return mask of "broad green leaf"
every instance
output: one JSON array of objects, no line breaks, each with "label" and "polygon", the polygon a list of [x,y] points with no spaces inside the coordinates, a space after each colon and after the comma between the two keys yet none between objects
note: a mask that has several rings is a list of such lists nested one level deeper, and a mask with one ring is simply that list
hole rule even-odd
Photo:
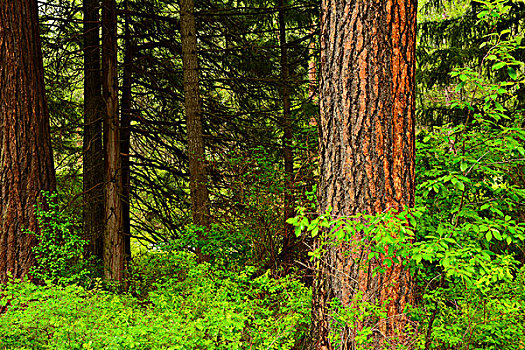
[{"label": "broad green leaf", "polygon": [[456,92],[458,92],[465,86],[466,82],[464,81],[463,81],[457,85],[455,89]]},{"label": "broad green leaf", "polygon": [[498,70],[507,65],[507,63],[505,62],[499,62],[497,63],[492,66],[492,70]]},{"label": "broad green leaf", "polygon": [[513,67],[509,66],[508,68],[507,66],[507,71],[510,78],[516,80],[517,78],[517,73],[515,69]]}]

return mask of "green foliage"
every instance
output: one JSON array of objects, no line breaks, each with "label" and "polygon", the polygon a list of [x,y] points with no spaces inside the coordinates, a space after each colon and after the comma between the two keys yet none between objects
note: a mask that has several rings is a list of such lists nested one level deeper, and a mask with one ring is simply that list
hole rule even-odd
[{"label": "green foliage", "polygon": [[[425,330],[420,346],[427,344],[427,349],[516,349],[525,329],[522,319],[525,314],[525,292],[523,288],[525,233],[522,205],[525,195],[521,172],[525,164],[525,132],[521,126],[523,121],[516,109],[518,92],[523,81],[522,74],[523,63],[513,55],[521,48],[522,36],[507,30],[488,34],[479,46],[487,51],[478,68],[457,68],[451,75],[457,82],[456,90],[461,98],[449,106],[466,112],[465,124],[447,125],[420,133],[416,168],[418,205],[426,208],[418,221],[417,233],[418,241],[414,244],[412,256],[419,273],[418,278],[422,290],[421,323]],[[511,9],[506,1],[484,2],[477,17],[485,25],[494,28]],[[493,76],[487,74],[483,67],[488,67]]]},{"label": "green foliage", "polygon": [[[524,275],[525,271],[522,267],[519,271],[515,271],[515,276],[489,285],[485,284],[482,288],[478,288],[456,279],[453,283],[450,279],[441,287],[434,289],[426,289],[423,295],[423,305],[419,310],[420,314],[416,316],[428,328],[428,321],[435,317],[431,330],[431,336],[429,340],[430,349],[495,349],[515,350],[524,345],[522,341],[525,330],[525,325],[522,320],[525,314],[525,292]],[[420,341],[421,349],[426,341],[422,335]],[[431,280],[426,286],[431,287]]]},{"label": "green foliage", "polygon": [[[304,181],[295,181],[293,189],[287,189],[285,185],[285,175],[282,162],[278,155],[263,147],[256,147],[246,151],[233,151],[227,155],[228,159],[223,165],[224,177],[230,180],[220,196],[222,202],[213,214],[219,224],[212,228],[202,249],[213,253],[220,249],[218,256],[224,257],[226,252],[230,252],[228,258],[242,262],[242,258],[251,264],[261,266],[274,266],[279,263],[277,257],[281,253],[283,242],[284,213],[283,208],[285,191],[292,191],[297,202],[302,201],[303,196],[296,190],[310,181],[312,169],[307,165],[295,172],[296,178]],[[301,151],[307,154],[307,145],[302,145]]]},{"label": "green foliage", "polygon": [[[305,208],[299,208],[299,215],[287,222],[294,225],[296,236],[305,231],[317,238],[316,250],[309,252],[311,258],[315,263],[315,269],[319,270],[328,248],[343,246],[346,254],[359,251],[368,252],[368,256],[360,265],[364,272],[371,271],[373,275],[384,272],[394,264],[408,265],[413,250],[413,245],[415,218],[422,214],[416,210],[410,210],[398,212],[392,210],[376,215],[359,214],[343,217],[332,217],[330,209],[324,214],[310,220],[305,213]],[[363,291],[357,291],[347,305],[337,298],[332,299],[329,306],[330,331],[329,335],[332,345],[337,349],[341,341],[341,332],[350,331],[355,340],[356,350],[369,349],[368,345],[373,341],[372,336],[375,328],[363,320],[376,320],[370,324],[375,324],[387,318],[386,305],[376,300],[368,300],[363,297]],[[415,332],[407,328],[407,332]]]},{"label": "green foliage", "polygon": [[85,261],[82,256],[84,246],[87,242],[79,237],[71,228],[72,224],[61,212],[57,203],[57,194],[53,193],[43,192],[43,198],[45,202],[40,204],[35,207],[35,212],[38,222],[38,230],[35,232],[25,231],[25,234],[33,234],[38,238],[38,244],[32,250],[36,260],[36,265],[32,267],[30,272],[33,278],[38,280],[61,284],[80,283],[85,281],[90,272]]},{"label": "green foliage", "polygon": [[353,307],[344,306],[339,299],[335,298],[330,302],[330,316],[332,320],[330,334],[330,341],[337,347],[340,342],[340,333],[346,328],[350,328],[355,338],[356,350],[367,349],[366,345],[371,343],[371,336],[373,333],[372,327],[363,326],[363,321],[367,318],[373,318],[378,320],[387,318],[386,308],[376,302],[369,302],[364,299],[362,292],[357,292],[351,302]]},{"label": "green foliage", "polygon": [[75,286],[37,286],[16,281],[0,287],[0,302],[8,309],[0,318],[0,348],[19,349],[246,349],[291,349],[298,338],[305,334],[309,320],[311,298],[309,290],[291,277],[275,280],[267,274],[257,277],[253,275],[255,269],[250,267],[230,271],[217,269],[208,264],[197,264],[193,254],[168,251],[156,251],[144,256],[136,266],[131,282],[133,291],[140,292],[139,297],[114,294],[97,288],[88,290]]}]

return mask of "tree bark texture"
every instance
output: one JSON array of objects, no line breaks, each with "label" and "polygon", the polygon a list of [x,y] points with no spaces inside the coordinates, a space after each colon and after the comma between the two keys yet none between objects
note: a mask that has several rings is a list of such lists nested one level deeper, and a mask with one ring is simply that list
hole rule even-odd
[{"label": "tree bark texture", "polygon": [[84,0],[83,4],[84,22],[84,124],[83,151],[83,182],[84,204],[83,216],[84,226],[83,230],[85,239],[89,242],[85,249],[86,255],[95,257],[103,262],[104,212],[104,155],[102,145],[102,130],[103,110],[100,45],[100,0]]},{"label": "tree bark texture", "polygon": [[104,276],[108,280],[122,281],[124,272],[125,248],[123,230],[122,205],[120,195],[122,182],[121,175],[121,166],[119,120],[117,66],[117,21],[115,0],[104,0],[102,12],[103,39],[102,52],[103,78],[103,96],[105,104],[104,129],[105,177],[105,224],[104,247]]},{"label": "tree bark texture", "polygon": [[[358,213],[376,214],[391,209],[397,210],[414,204],[415,116],[415,37],[417,0],[323,0],[321,29],[320,142],[321,183],[319,189],[320,212],[324,213],[331,206],[333,216],[341,217]],[[364,327],[371,327],[373,331],[371,349],[398,348],[396,344],[408,342],[408,337],[401,334],[409,321],[405,313],[405,306],[412,301],[412,282],[410,273],[397,264],[384,273],[373,276],[372,271],[383,262],[377,260],[367,261],[368,251],[354,244],[363,238],[357,233],[352,242],[329,248],[321,262],[314,290],[313,318],[317,341],[315,349],[333,349],[336,344],[329,344],[328,335],[336,323],[329,317],[328,302],[337,297],[345,307],[354,307],[351,301],[359,291],[363,293],[362,301],[379,303],[386,308],[388,319],[378,321],[368,317],[354,329],[345,326],[338,333],[338,349],[355,349],[355,333]]]},{"label": "tree bark texture", "polygon": [[[194,12],[194,4],[193,0],[181,0],[180,4],[181,8],[181,32],[184,88],[186,120],[187,124],[188,154],[189,159],[190,181],[190,190],[192,205],[192,211],[193,221],[195,225],[203,227],[208,227],[210,218],[209,199],[205,161],[205,154],[202,123],[202,110],[199,87],[199,74],[197,50],[196,30]],[[201,255],[199,251],[197,253]]]},{"label": "tree bark texture", "polygon": [[123,73],[123,79],[121,113],[121,123],[120,127],[121,133],[121,145],[120,145],[122,172],[122,193],[121,197],[123,217],[123,226],[126,260],[128,263],[131,259],[131,232],[130,209],[130,149],[132,109],[132,72],[133,56],[131,40],[130,25],[130,17],[127,13],[125,16],[125,24],[124,35],[125,47]]},{"label": "tree bark texture", "polygon": [[32,0],[0,1],[0,192],[0,283],[6,283],[8,271],[14,278],[23,278],[35,262],[31,249],[36,243],[36,238],[21,231],[27,229],[34,232],[38,230],[34,207],[42,200],[41,191],[55,191],[55,175],[50,138],[48,106],[45,98],[44,77],[38,19],[37,0]]},{"label": "tree bark texture", "polygon": [[[308,87],[308,93],[309,99],[315,102],[318,96],[317,95],[317,64],[316,47],[316,40],[312,39],[309,45],[309,53],[310,57],[308,61],[308,78],[309,82]],[[311,31],[312,36],[315,38],[315,26]],[[315,124],[313,125],[318,125],[314,118]]]},{"label": "tree bark texture", "polygon": [[293,139],[293,134],[291,110],[289,74],[288,49],[286,34],[286,26],[285,17],[284,0],[278,0],[278,16],[280,47],[281,79],[281,95],[283,107],[283,112],[281,121],[283,134],[282,142],[283,146],[284,170],[285,181],[284,192],[284,223],[283,248],[282,255],[285,257],[292,254],[291,250],[293,246],[295,239],[294,229],[293,225],[286,223],[286,220],[295,216],[294,183],[294,159],[292,147]]}]

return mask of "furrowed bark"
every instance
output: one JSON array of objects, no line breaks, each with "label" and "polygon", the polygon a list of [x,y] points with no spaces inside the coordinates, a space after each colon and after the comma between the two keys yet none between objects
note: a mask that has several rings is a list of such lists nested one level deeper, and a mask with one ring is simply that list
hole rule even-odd
[{"label": "furrowed bark", "polygon": [[[193,223],[198,226],[206,228],[209,227],[210,214],[209,199],[205,161],[205,154],[202,124],[202,110],[199,87],[199,71],[198,64],[196,31],[193,0],[180,0],[181,12],[181,30],[182,50],[185,109],[186,115],[189,165],[190,175],[190,191],[192,206]],[[202,255],[200,249],[196,249],[200,260],[207,260],[208,257]],[[201,238],[205,239],[205,234],[201,234]]]},{"label": "furrowed bark", "polygon": [[44,77],[38,19],[37,0],[0,1],[0,283],[6,283],[9,273],[15,278],[24,278],[35,262],[31,249],[37,242],[34,236],[22,231],[27,230],[36,232],[38,228],[34,208],[42,199],[41,191],[54,191],[56,184],[50,136],[48,107],[45,96]]},{"label": "furrowed bark", "polygon": [[[377,214],[389,209],[399,210],[414,205],[415,109],[415,33],[417,0],[389,0],[383,1],[361,0],[334,1],[322,0],[320,109],[321,113],[320,157],[321,181],[319,189],[320,213],[331,207],[333,216],[341,217],[358,213]],[[345,307],[353,307],[351,301],[359,291],[363,293],[363,301],[378,303],[385,306],[388,319],[378,321],[369,317],[355,329],[344,327],[338,334],[339,349],[354,349],[356,332],[365,327],[371,327],[373,331],[371,349],[380,349],[409,341],[402,333],[409,321],[404,307],[412,301],[412,280],[410,274],[400,264],[396,264],[384,273],[373,276],[372,271],[383,262],[375,259],[367,263],[368,251],[355,244],[362,238],[358,233],[350,243],[329,248],[323,259],[314,290],[314,305],[313,312],[316,349],[333,349],[335,345],[329,343],[328,336],[334,320],[329,317],[328,302],[336,296]]]},{"label": "furrowed bark", "polygon": [[121,123],[120,127],[121,133],[121,142],[120,146],[122,171],[122,192],[121,196],[123,217],[123,227],[125,250],[126,260],[128,263],[131,259],[131,232],[130,209],[130,152],[132,108],[132,73],[133,55],[130,28],[130,17],[127,13],[125,16],[125,26],[124,35],[125,47],[123,73],[122,102],[121,111]]},{"label": "furrowed bark", "polygon": [[84,32],[84,125],[83,148],[83,187],[84,197],[83,220],[84,224],[83,231],[84,238],[89,242],[85,248],[86,256],[93,256],[103,262],[104,218],[104,155],[102,145],[102,130],[103,108],[100,54],[100,0],[84,0],[83,4],[84,20],[83,28]]},{"label": "furrowed bark", "polygon": [[117,65],[117,27],[116,4],[114,0],[104,0],[102,12],[103,39],[102,52],[103,78],[103,96],[106,109],[104,119],[105,184],[105,223],[104,246],[104,279],[122,282],[124,272],[125,250],[123,230],[122,205],[120,194],[122,182],[121,171],[118,94]]}]

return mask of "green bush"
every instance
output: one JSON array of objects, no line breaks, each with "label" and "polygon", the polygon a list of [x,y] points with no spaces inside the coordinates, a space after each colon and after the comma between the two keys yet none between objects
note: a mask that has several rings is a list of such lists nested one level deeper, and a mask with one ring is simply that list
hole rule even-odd
[{"label": "green bush", "polygon": [[33,232],[26,230],[24,234],[33,234],[38,238],[38,244],[32,250],[36,260],[36,264],[31,269],[30,273],[35,280],[45,281],[62,284],[79,283],[85,283],[86,279],[90,274],[87,263],[82,256],[83,252],[83,247],[88,243],[71,229],[72,223],[60,211],[56,193],[42,192],[44,203],[40,203],[35,209],[35,213],[38,221],[39,230]]},{"label": "green bush", "polygon": [[[311,299],[309,290],[291,277],[275,280],[266,274],[258,277],[253,276],[254,268],[246,267],[233,272],[214,268],[208,264],[196,264],[193,256],[187,253],[167,252],[153,252],[140,263],[136,270],[145,272],[143,279],[136,277],[133,281],[139,281],[144,292],[141,298],[115,294],[99,289],[87,290],[77,286],[39,286],[17,281],[0,288],[0,302],[8,308],[0,318],[0,348],[17,349],[277,349],[283,350],[291,349],[297,338],[304,336],[309,323]],[[159,278],[149,286],[146,282],[153,281],[156,274]],[[152,266],[148,265],[153,261],[157,262]]]}]

